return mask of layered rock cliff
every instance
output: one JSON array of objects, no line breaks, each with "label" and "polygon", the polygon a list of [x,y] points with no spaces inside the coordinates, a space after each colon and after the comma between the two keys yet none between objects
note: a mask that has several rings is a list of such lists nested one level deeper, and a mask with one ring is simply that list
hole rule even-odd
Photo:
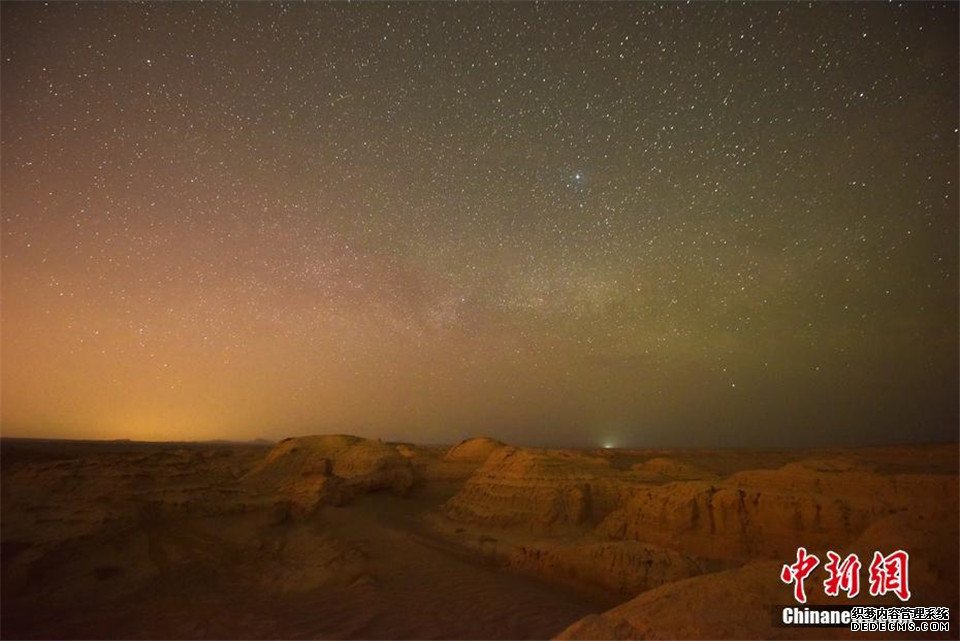
[{"label": "layered rock cliff", "polygon": [[389,490],[399,494],[405,494],[415,482],[414,471],[409,459],[398,452],[397,448],[381,442],[343,435],[313,436],[286,439],[273,448],[264,460],[243,478],[244,484],[266,494],[275,494],[281,502],[286,501],[292,514],[298,516],[309,515],[324,505],[339,505],[349,501],[358,494],[380,490]]},{"label": "layered rock cliff", "polygon": [[794,552],[798,546],[838,545],[852,540],[876,519],[912,505],[921,505],[943,500],[957,502],[956,476],[950,475],[916,474],[884,475],[840,460],[790,463],[777,470],[756,470],[737,473],[721,481],[693,481],[638,488],[624,506],[608,515],[598,527],[598,532],[612,540],[634,540],[663,545],[695,556],[718,559],[779,558]]},{"label": "layered rock cliff", "polygon": [[615,470],[608,460],[572,451],[530,450],[504,446],[493,451],[482,466],[467,480],[460,492],[446,503],[443,510],[447,516],[457,520],[498,527],[515,527],[533,531],[549,532],[574,527],[591,527],[630,495],[630,473]]}]

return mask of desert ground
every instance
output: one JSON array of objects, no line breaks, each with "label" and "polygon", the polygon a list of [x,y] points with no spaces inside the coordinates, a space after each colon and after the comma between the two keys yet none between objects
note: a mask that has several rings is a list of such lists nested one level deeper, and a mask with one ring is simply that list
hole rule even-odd
[{"label": "desert ground", "polygon": [[[958,590],[958,444],[827,450],[538,449],[513,447],[488,438],[471,439],[449,448],[336,436],[296,437],[273,444],[96,442],[2,439],[2,638],[228,638],[447,639],[851,638],[858,634],[840,629],[776,626],[771,608],[793,603],[791,590],[778,576],[800,545],[824,558],[826,550],[858,552],[866,567],[874,550],[910,552],[910,604],[951,607],[951,632],[922,638],[956,638]],[[823,595],[823,564],[806,581],[810,604],[898,604],[895,596],[871,597],[865,588],[854,600]]]}]

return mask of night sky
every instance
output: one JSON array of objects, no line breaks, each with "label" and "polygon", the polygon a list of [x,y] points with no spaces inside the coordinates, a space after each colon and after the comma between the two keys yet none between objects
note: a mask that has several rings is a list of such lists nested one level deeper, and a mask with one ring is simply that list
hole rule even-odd
[{"label": "night sky", "polygon": [[482,433],[520,444],[564,445],[791,446],[955,439],[958,427],[958,5],[954,3],[697,4],[609,3],[338,4],[2,3],[2,420],[6,436],[151,439],[270,438],[329,431],[422,442],[450,442]]}]

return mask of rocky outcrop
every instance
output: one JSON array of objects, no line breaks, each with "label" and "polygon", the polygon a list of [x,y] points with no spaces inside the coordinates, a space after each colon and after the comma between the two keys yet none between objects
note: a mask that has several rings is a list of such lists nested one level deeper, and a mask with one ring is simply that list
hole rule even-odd
[{"label": "rocky outcrop", "polygon": [[634,465],[630,469],[648,482],[666,482],[684,480],[710,480],[718,478],[716,474],[699,466],[667,457],[656,457]]},{"label": "rocky outcrop", "polygon": [[776,558],[788,556],[799,546],[812,547],[843,544],[852,540],[876,519],[912,504],[943,500],[956,504],[957,491],[956,476],[919,474],[885,476],[840,460],[794,462],[776,470],[756,470],[737,473],[719,482],[688,481],[638,489],[625,506],[609,514],[597,530],[610,539],[643,541],[674,548],[695,556],[718,559]]},{"label": "rocky outcrop", "polygon": [[909,553],[909,581],[912,594],[911,603],[918,604],[938,602],[951,608],[952,623],[951,630],[956,630],[958,610],[960,606],[960,549],[957,544],[960,539],[960,523],[957,519],[956,502],[951,506],[947,497],[936,506],[917,506],[901,510],[873,522],[852,542],[845,548],[845,553],[857,553],[866,567],[869,563],[875,550],[887,554],[901,548]]},{"label": "rocky outcrop", "polygon": [[633,541],[620,541],[572,545],[547,542],[516,546],[510,554],[509,563],[512,567],[548,580],[580,587],[586,586],[600,588],[605,592],[633,596],[640,592],[660,585],[700,574],[703,570],[696,561],[675,551]]},{"label": "rocky outcrop", "polygon": [[0,484],[4,541],[31,541],[35,544],[58,544],[64,540],[96,535],[102,531],[135,526],[146,519],[186,516],[210,516],[248,509],[248,502],[236,486],[237,479],[257,464],[266,448],[242,445],[233,447],[212,446],[169,447],[165,449],[149,444],[132,444],[123,449],[84,456],[22,463],[4,460]]},{"label": "rocky outcrop", "polygon": [[479,437],[465,440],[450,449],[444,456],[444,460],[449,461],[467,461],[474,462],[478,464],[485,462],[492,452],[504,446],[503,442],[487,437]]},{"label": "rocky outcrop", "polygon": [[346,435],[312,436],[286,439],[273,448],[266,458],[243,479],[244,483],[265,493],[275,493],[281,500],[288,501],[291,512],[297,515],[307,515],[324,505],[339,505],[349,501],[358,494],[381,490],[389,490],[399,494],[406,493],[414,484],[414,472],[409,460],[393,447],[383,443]]},{"label": "rocky outcrop", "polygon": [[[785,601],[777,577],[781,566],[774,562],[758,562],[737,569],[704,575],[675,582],[645,592],[633,599],[602,614],[589,616],[576,622],[558,635],[556,639],[725,639],[761,639],[796,638],[797,628],[785,628],[776,626],[768,609],[771,604]],[[818,629],[814,628],[808,636],[817,637]]]},{"label": "rocky outcrop", "polygon": [[503,447],[494,451],[485,462],[465,483],[462,489],[444,505],[444,513],[452,519],[498,527],[515,527],[537,531],[553,531],[574,527],[591,527],[628,497],[632,486],[629,474],[615,469],[603,458],[572,451],[519,449],[514,447]]},{"label": "rocky outcrop", "polygon": [[[734,569],[706,574],[670,583],[642,593],[631,600],[601,614],[587,616],[571,625],[554,638],[559,639],[820,639],[852,638],[855,634],[843,628],[793,627],[778,625],[773,604],[791,604],[789,589],[779,579],[781,564],[774,561],[756,561]],[[840,603],[813,588],[814,581],[809,580],[808,605]],[[844,605],[856,602],[843,600]],[[862,603],[867,600],[861,597],[857,601]]]},{"label": "rocky outcrop", "polygon": [[[592,528],[612,512],[620,508],[640,489],[684,479],[716,479],[714,472],[664,456],[626,466],[606,451],[546,450],[502,446],[495,449],[444,508],[446,515],[457,520],[496,527],[520,527],[536,531],[557,531],[567,528]],[[450,452],[469,446],[471,450],[480,449],[475,439],[464,443]]]},{"label": "rocky outcrop", "polygon": [[[501,541],[511,541],[504,553],[512,566],[548,580],[630,594],[696,575],[767,558],[781,563],[795,557],[796,548],[844,550],[866,532],[903,525],[902,519],[888,520],[912,508],[931,516],[939,503],[955,515],[958,498],[956,474],[882,474],[869,464],[857,464],[846,458],[809,459],[773,469],[741,471],[725,478],[680,459],[659,457],[624,465],[622,460],[583,452],[503,448],[497,449],[442,508],[445,515],[458,523],[506,532]],[[955,567],[936,554],[943,544],[926,550],[933,567]],[[873,550],[857,550],[868,560]],[[942,577],[944,586],[956,577]]]},{"label": "rocky outcrop", "polygon": [[[855,638],[857,634],[842,628],[789,628],[775,625],[769,609],[772,604],[792,604],[791,587],[782,583],[779,576],[782,565],[796,558],[791,554],[780,560],[755,561],[731,570],[710,573],[666,584],[640,594],[631,600],[604,613],[583,618],[558,635],[559,639],[701,639],[717,638],[764,639],[793,638]],[[895,595],[871,596],[868,589],[868,566],[874,550],[887,554],[901,548],[909,552],[909,583],[912,605],[943,604],[951,609],[951,631],[957,626],[958,586],[958,526],[955,504],[945,495],[939,506],[906,508],[887,515],[870,524],[855,540],[807,549],[821,559],[821,564],[806,581],[808,604],[893,606],[902,604]],[[842,554],[857,553],[862,563],[860,595],[852,599],[829,597],[824,594],[822,584],[827,575],[823,567],[826,551],[831,549]],[[923,635],[927,638],[950,638],[950,632]],[[909,633],[896,638],[911,638]]]}]

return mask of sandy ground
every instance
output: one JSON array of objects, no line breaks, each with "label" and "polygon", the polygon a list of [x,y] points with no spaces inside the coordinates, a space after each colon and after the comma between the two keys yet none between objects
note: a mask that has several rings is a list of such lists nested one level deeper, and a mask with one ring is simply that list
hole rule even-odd
[{"label": "sandy ground", "polygon": [[[468,442],[452,450],[338,437],[317,437],[267,445],[2,441],[2,638],[215,638],[464,639],[629,638],[810,638],[803,630],[770,629],[769,605],[790,601],[773,572],[796,541],[823,541],[865,549],[904,542],[914,553],[916,597],[957,609],[957,445],[822,451],[645,450],[591,451],[517,449],[489,440]],[[710,627],[690,625],[698,606],[711,611]],[[751,599],[717,603],[739,587],[752,593]]]}]

